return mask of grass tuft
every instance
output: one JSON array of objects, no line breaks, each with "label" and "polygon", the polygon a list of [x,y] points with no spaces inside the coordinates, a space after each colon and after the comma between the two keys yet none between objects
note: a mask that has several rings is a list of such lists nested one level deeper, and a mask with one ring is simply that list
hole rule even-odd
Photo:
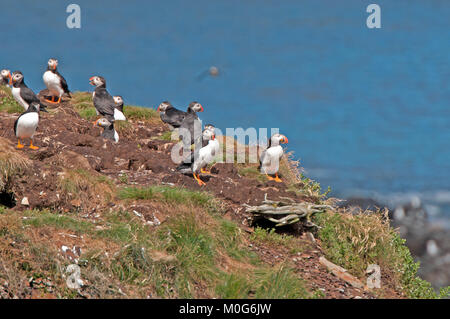
[{"label": "grass tuft", "polygon": [[31,161],[16,150],[10,145],[9,141],[3,138],[0,138],[0,191],[4,192],[9,190],[13,182],[15,177],[25,172],[31,165]]},{"label": "grass tuft", "polygon": [[188,203],[199,206],[203,206],[208,204],[213,199],[212,195],[205,192],[193,191],[178,187],[162,186],[151,186],[146,188],[136,187],[125,187],[120,190],[118,196],[121,199],[150,200],[156,200],[168,203],[173,203],[177,204]]}]

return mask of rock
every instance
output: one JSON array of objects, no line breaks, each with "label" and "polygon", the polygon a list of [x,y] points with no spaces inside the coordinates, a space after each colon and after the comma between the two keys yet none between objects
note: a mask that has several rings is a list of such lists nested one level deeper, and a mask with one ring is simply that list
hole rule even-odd
[{"label": "rock", "polygon": [[29,201],[27,197],[24,197],[21,202],[21,205],[25,206],[29,206],[29,204],[30,206]]},{"label": "rock", "polygon": [[319,258],[320,263],[326,267],[329,271],[342,280],[343,280],[351,285],[356,288],[363,288],[364,286],[359,279],[358,279],[347,272],[347,270],[341,267],[336,265],[329,261],[324,257],[323,256]]}]

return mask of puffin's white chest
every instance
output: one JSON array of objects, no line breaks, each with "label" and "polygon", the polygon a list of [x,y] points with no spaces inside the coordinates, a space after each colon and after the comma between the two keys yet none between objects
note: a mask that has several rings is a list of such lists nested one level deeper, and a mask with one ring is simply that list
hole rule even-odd
[{"label": "puffin's white chest", "polygon": [[198,158],[194,160],[193,167],[193,171],[197,173],[200,169],[205,167],[214,160],[219,151],[219,142],[216,140],[210,140],[207,146],[203,147],[199,150]]},{"label": "puffin's white chest", "polygon": [[20,116],[17,123],[16,134],[17,138],[31,138],[34,134],[38,125],[39,120],[39,116],[37,112],[29,112],[31,113],[26,113]]},{"label": "puffin's white chest", "polygon": [[12,94],[15,99],[20,105],[24,107],[25,110],[27,110],[29,105],[24,101],[20,95],[20,88],[13,87],[12,90]]},{"label": "puffin's white chest", "polygon": [[279,145],[268,148],[265,152],[265,155],[262,162],[262,166],[261,169],[263,173],[270,174],[274,174],[278,172],[279,168],[279,163],[280,159],[283,154],[283,148]]},{"label": "puffin's white chest", "polygon": [[114,130],[114,137],[116,144],[119,140],[119,136],[116,130]]},{"label": "puffin's white chest", "polygon": [[115,108],[114,111],[114,119],[117,121],[126,121],[126,118],[123,113],[119,110]]},{"label": "puffin's white chest", "polygon": [[60,80],[57,74],[54,73],[50,71],[46,71],[43,75],[43,80],[48,89],[51,93],[59,96],[63,94],[64,92],[60,84]]}]

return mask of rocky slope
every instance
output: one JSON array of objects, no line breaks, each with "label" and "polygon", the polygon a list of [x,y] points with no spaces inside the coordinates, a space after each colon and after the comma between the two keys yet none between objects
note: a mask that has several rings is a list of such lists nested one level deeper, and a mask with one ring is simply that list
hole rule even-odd
[{"label": "rocky slope", "polygon": [[[321,194],[318,185],[298,174],[295,163],[285,157],[282,162],[283,183],[268,181],[260,177],[254,165],[217,163],[211,166],[211,174],[202,177],[208,185],[200,188],[192,177],[178,174],[169,152],[174,144],[155,110],[129,106],[125,106],[128,123],[115,123],[121,139],[117,144],[100,138],[100,129],[91,125],[95,115],[89,93],[75,93],[73,99],[64,101],[59,105],[49,105],[49,114],[43,112],[34,142],[40,150],[16,149],[13,124],[20,111],[5,87],[0,92],[0,187],[0,298],[177,298],[181,297],[230,298],[379,298],[435,297],[429,285],[415,277],[416,270],[408,251],[380,212],[356,217],[336,208],[314,218],[320,230],[307,232],[301,227],[286,226],[275,233],[255,226],[243,205],[259,205],[266,195],[273,200],[288,198],[297,202],[332,203]],[[382,266],[381,289],[369,289],[366,285],[365,269],[370,262]],[[80,267],[80,288],[72,290],[66,281],[76,274],[69,271],[71,263]],[[325,258],[347,269],[329,268]]]}]

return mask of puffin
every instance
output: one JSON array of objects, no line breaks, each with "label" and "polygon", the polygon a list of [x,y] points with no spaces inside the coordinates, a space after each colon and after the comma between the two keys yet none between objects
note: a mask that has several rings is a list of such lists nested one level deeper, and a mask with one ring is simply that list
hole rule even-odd
[{"label": "puffin", "polygon": [[[39,147],[33,145],[33,137],[38,125],[39,121],[39,103],[31,102],[26,111],[20,115],[17,119],[14,124],[14,132],[18,140],[17,148],[21,149],[25,147],[21,142],[21,140],[29,138],[30,140],[30,144],[29,149],[37,150]],[[45,109],[43,111],[47,112]]]},{"label": "puffin", "polygon": [[41,104],[40,100],[32,90],[28,88],[24,81],[24,77],[21,71],[16,71],[12,73],[11,81],[12,83],[12,94],[15,99],[19,104],[23,106],[26,111],[30,104],[35,103],[39,105],[37,107],[38,111],[45,111],[45,106]]},{"label": "puffin", "polygon": [[[205,134],[206,129],[215,133],[215,129],[214,125],[210,124],[208,124],[204,126],[204,130],[201,136],[201,146],[197,145],[195,145],[195,150],[194,152],[190,151],[188,154],[190,155],[185,158],[185,160],[175,169],[178,171],[184,174],[188,174],[192,173],[192,165],[196,156],[198,156],[199,149],[208,145],[210,138],[211,140],[211,135],[209,134]],[[205,172],[202,173],[206,173],[206,170]]]},{"label": "puffin", "polygon": [[106,118],[110,123],[114,123],[114,111],[116,104],[113,97],[109,93],[106,89],[106,80],[101,76],[94,76],[90,78],[90,84],[96,87],[93,93],[93,103],[95,107],[97,114],[102,116]]},{"label": "puffin", "polygon": [[11,84],[11,72],[9,70],[5,69],[4,69],[0,71],[0,86],[6,86]]},{"label": "puffin", "polygon": [[[261,154],[259,160],[260,160],[258,169],[259,169],[261,173],[265,174],[269,180],[274,180],[277,182],[283,182],[278,176],[279,162],[284,152],[281,144],[289,143],[287,137],[281,134],[277,133],[270,138],[268,146]],[[275,177],[268,176],[270,175],[275,175]]]},{"label": "puffin", "polygon": [[65,93],[71,98],[70,92],[66,81],[62,75],[57,71],[58,60],[51,57],[48,61],[48,66],[46,70],[43,75],[43,80],[51,95],[51,100],[46,100],[47,102],[52,103],[60,103],[62,95]]},{"label": "puffin", "polygon": [[220,149],[219,141],[215,137],[215,131],[210,129],[205,129],[202,134],[203,138],[208,140],[208,144],[205,146],[199,149],[197,156],[194,157],[194,161],[192,165],[192,172],[194,178],[200,186],[206,185],[207,184],[200,179],[200,173],[210,173],[206,169],[207,165],[213,161],[215,157],[218,153]]},{"label": "puffin", "polygon": [[180,110],[175,108],[169,101],[164,101],[158,106],[157,111],[160,112],[160,116],[161,120],[169,126],[170,130],[174,130],[176,128],[180,127],[181,124],[183,120],[186,115],[186,112]]},{"label": "puffin", "polygon": [[101,135],[102,137],[113,141],[117,143],[119,140],[119,136],[117,132],[114,128],[114,123],[109,121],[105,118],[99,118],[94,124],[103,128],[105,128],[104,129]]},{"label": "puffin", "polygon": [[113,98],[115,102],[114,117],[115,121],[126,121],[126,118],[123,112],[124,103],[123,100],[122,96],[113,96]]},{"label": "puffin", "polygon": [[[191,145],[200,141],[202,133],[201,127],[201,121],[198,117],[197,112],[203,112],[203,108],[201,104],[195,101],[189,104],[188,109],[184,118],[179,128],[179,136],[182,141],[185,148],[191,147]],[[189,132],[189,134],[185,133]]]}]

